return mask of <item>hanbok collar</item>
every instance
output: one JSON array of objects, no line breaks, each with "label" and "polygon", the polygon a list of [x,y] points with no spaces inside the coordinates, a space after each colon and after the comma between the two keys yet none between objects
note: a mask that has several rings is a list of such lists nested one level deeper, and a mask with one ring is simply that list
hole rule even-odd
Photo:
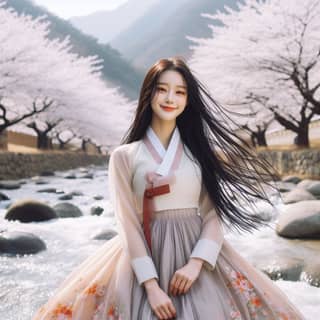
[{"label": "hanbok collar", "polygon": [[171,137],[167,150],[164,147],[155,133],[151,126],[148,127],[144,140],[146,146],[156,162],[159,163],[159,167],[155,171],[155,173],[161,176],[166,176],[177,168],[181,159],[182,151],[183,148],[179,131],[177,127],[175,127],[174,131]]}]

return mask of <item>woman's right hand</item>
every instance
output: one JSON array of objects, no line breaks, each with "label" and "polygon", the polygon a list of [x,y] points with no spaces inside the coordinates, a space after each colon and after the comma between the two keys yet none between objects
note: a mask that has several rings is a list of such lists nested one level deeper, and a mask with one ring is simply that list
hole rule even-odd
[{"label": "woman's right hand", "polygon": [[172,302],[172,301],[166,293],[160,288],[156,279],[151,279],[144,282],[144,284],[147,294],[149,303],[153,311],[158,318],[158,319],[165,320],[174,319],[176,316],[176,310]]}]

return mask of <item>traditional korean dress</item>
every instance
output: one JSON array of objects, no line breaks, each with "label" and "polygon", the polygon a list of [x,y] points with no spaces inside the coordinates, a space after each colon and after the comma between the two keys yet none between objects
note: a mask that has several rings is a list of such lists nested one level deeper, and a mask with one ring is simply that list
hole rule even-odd
[{"label": "traditional korean dress", "polygon": [[[108,241],[93,255],[89,257],[68,276],[48,302],[38,311],[32,320],[60,320],[64,319],[83,320],[154,320],[158,319],[152,312],[142,282],[152,278],[157,278],[162,289],[168,293],[169,283],[175,271],[185,265],[191,257],[198,257],[205,261],[198,278],[186,294],[171,297],[177,312],[177,320],[295,320],[304,318],[271,280],[244,260],[223,237],[223,228],[202,182],[200,167],[187,147],[183,145],[177,127],[174,131],[166,150],[150,126],[143,140],[117,147],[111,155],[109,165],[109,184],[119,230],[119,235]],[[146,200],[145,191],[148,186],[157,187],[168,183],[171,191]],[[149,242],[143,231],[143,214],[148,204],[152,212]]]}]

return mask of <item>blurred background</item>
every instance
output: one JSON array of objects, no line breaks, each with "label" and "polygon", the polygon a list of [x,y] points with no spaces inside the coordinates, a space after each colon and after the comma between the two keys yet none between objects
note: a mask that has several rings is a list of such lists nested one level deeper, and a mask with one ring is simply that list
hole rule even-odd
[{"label": "blurred background", "polygon": [[44,303],[71,270],[116,233],[113,213],[108,195],[107,164],[110,152],[117,146],[132,121],[143,77],[152,64],[160,58],[179,56],[184,58],[196,76],[203,82],[217,102],[223,105],[228,115],[228,125],[246,140],[259,156],[268,160],[280,174],[282,180],[275,182],[281,194],[270,192],[273,208],[257,202],[257,211],[271,226],[249,235],[229,234],[225,235],[247,259],[274,280],[303,313],[307,319],[316,319],[320,310],[320,53],[320,0],[197,0],[93,0],[89,1],[79,0],[0,0],[0,293],[0,318],[11,320],[30,319],[35,310]]}]

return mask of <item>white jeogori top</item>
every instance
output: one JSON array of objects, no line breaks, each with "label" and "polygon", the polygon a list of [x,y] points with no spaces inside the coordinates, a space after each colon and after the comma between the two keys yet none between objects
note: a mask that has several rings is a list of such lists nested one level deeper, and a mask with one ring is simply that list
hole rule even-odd
[{"label": "white jeogori top", "polygon": [[[124,247],[130,257],[132,266],[139,283],[141,284],[145,281],[152,278],[158,278],[157,272],[148,251],[142,228],[142,214],[143,196],[146,185],[146,175],[152,171],[160,180],[169,177],[170,193],[157,196],[153,198],[154,211],[183,208],[199,208],[199,213],[203,219],[201,235],[190,257],[200,258],[205,261],[205,266],[211,270],[214,268],[223,240],[223,234],[222,227],[211,201],[201,181],[201,169],[186,146],[181,148],[182,144],[178,128],[174,129],[167,151],[163,146],[150,126],[147,131],[145,139],[119,146],[112,152],[109,162],[109,184],[110,194],[119,228],[119,233],[123,241]],[[176,170],[172,170],[173,165],[176,165]],[[183,151],[181,155],[176,153]]]}]

